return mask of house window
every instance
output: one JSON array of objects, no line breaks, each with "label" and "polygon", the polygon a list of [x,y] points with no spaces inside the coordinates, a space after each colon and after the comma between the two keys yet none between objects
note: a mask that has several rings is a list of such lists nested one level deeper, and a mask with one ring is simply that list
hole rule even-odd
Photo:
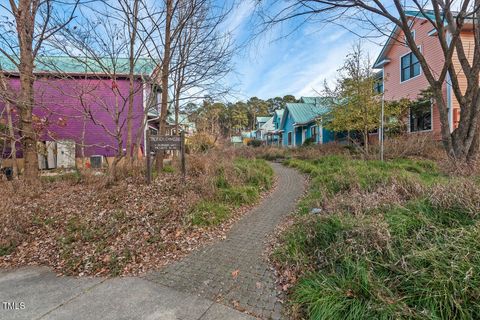
[{"label": "house window", "polygon": [[420,64],[416,56],[412,52],[402,57],[401,58],[401,80],[402,82],[408,80],[417,76],[420,75]]},{"label": "house window", "polygon": [[374,84],[374,89],[376,93],[380,94],[383,93],[383,81],[376,81],[375,86]]},{"label": "house window", "polygon": [[419,103],[411,107],[410,108],[410,116],[409,114],[410,120],[410,132],[428,131],[432,129],[432,109],[430,100],[425,102]]},{"label": "house window", "polygon": [[288,132],[288,137],[287,135],[288,139],[288,145],[291,145],[292,143],[292,132]]}]

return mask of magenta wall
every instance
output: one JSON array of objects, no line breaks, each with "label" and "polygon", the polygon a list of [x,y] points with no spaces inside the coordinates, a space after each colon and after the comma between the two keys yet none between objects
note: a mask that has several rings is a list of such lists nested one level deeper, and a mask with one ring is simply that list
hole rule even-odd
[{"label": "magenta wall", "polygon": [[[116,154],[118,147],[115,136],[119,131],[123,141],[123,149],[125,149],[127,134],[127,126],[126,119],[128,108],[129,83],[127,79],[122,79],[114,82],[110,79],[92,79],[78,78],[60,79],[44,78],[35,80],[35,92],[34,121],[39,140],[60,140],[64,139],[73,140],[77,143],[76,151],[77,157],[81,157],[81,145],[85,146],[85,156],[97,155],[112,156]],[[133,141],[136,141],[137,134],[142,125],[144,117],[142,85],[141,81],[136,81],[135,87],[133,121]],[[18,78],[13,78],[9,81],[13,92],[17,92],[20,86]],[[0,101],[0,115],[5,105]],[[143,131],[140,129],[141,141],[143,146]]]}]

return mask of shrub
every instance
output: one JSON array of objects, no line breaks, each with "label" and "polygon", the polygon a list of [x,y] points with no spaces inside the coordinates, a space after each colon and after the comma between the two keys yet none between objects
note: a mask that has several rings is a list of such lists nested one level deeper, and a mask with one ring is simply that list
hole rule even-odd
[{"label": "shrub", "polygon": [[[421,157],[426,159],[441,160],[445,158],[445,152],[441,144],[435,137],[433,133],[423,133],[419,134],[408,134],[386,139],[384,145],[385,156],[390,159],[395,159],[409,157]],[[379,146],[373,146],[374,151]]]},{"label": "shrub", "polygon": [[304,144],[303,142],[302,146],[306,146],[304,147],[314,145],[316,142],[314,138],[310,137],[310,138],[305,139]]},{"label": "shrub", "polygon": [[255,147],[259,147],[262,146],[262,141],[257,139],[253,139],[249,141],[248,140],[247,146]]},{"label": "shrub", "polygon": [[215,146],[215,138],[205,133],[197,133],[192,136],[188,137],[186,141],[186,148],[188,153],[192,153],[205,152],[214,148]]}]

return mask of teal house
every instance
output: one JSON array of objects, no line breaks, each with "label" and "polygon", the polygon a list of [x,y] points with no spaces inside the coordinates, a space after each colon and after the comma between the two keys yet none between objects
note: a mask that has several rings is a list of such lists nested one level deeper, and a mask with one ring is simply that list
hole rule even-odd
[{"label": "teal house", "polygon": [[272,125],[270,129],[268,131],[266,135],[267,135],[267,144],[270,145],[282,145],[282,135],[280,126],[283,115],[284,109],[277,109],[276,111],[275,109],[272,119]]},{"label": "teal house", "polygon": [[323,125],[329,111],[328,102],[327,98],[315,97],[302,97],[299,103],[287,103],[282,116],[279,127],[279,133],[281,140],[283,146],[292,147],[300,146],[307,142],[315,144],[323,144],[333,142],[335,137],[333,132],[324,128]]}]

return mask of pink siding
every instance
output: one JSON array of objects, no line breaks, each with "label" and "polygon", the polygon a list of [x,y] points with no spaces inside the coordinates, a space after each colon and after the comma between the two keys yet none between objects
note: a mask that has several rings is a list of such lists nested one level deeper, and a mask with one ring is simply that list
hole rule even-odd
[{"label": "pink siding", "polygon": [[[429,84],[422,71],[420,75],[407,81],[401,82],[401,68],[400,61],[401,57],[411,51],[407,46],[395,41],[392,47],[387,54],[390,62],[384,66],[384,82],[385,98],[388,100],[397,100],[403,98],[416,99],[421,90],[429,88]],[[436,37],[427,35],[434,28],[427,20],[421,19],[415,19],[412,30],[415,30],[415,38],[416,42],[420,47],[434,74],[438,74],[444,63],[443,54],[439,43]],[[438,138],[440,138],[440,121],[438,109],[434,106],[433,111],[433,119],[432,128]],[[397,39],[403,40],[404,34],[400,33]],[[446,98],[446,85],[444,88],[444,95]]]}]

